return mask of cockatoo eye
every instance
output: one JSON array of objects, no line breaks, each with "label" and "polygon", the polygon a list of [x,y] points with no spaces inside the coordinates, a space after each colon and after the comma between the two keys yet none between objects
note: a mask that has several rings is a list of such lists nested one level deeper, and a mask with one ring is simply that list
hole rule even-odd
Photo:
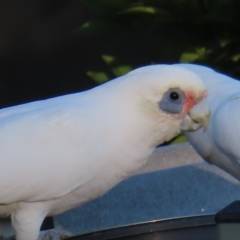
[{"label": "cockatoo eye", "polygon": [[167,113],[173,114],[177,114],[181,113],[183,108],[186,97],[183,91],[178,88],[172,88],[165,92],[162,98],[158,104],[160,109],[161,110]]},{"label": "cockatoo eye", "polygon": [[179,96],[177,92],[171,92],[170,94],[170,98],[173,100],[178,100]]}]

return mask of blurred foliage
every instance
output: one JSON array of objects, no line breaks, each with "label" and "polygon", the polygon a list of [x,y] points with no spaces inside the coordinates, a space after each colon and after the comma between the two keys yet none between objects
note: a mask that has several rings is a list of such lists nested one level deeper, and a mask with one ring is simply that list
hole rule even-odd
[{"label": "blurred foliage", "polygon": [[94,37],[107,31],[116,31],[121,28],[141,28],[148,27],[154,34],[161,35],[162,42],[160,43],[165,52],[163,54],[168,56],[171,62],[192,62],[207,65],[228,74],[236,77],[240,77],[240,13],[240,0],[141,0],[83,0],[86,6],[95,14],[96,18],[92,19],[85,23],[78,29],[78,33],[87,36],[92,36]]},{"label": "blurred foliage", "polygon": [[[163,56],[168,56],[167,62],[186,62],[200,64],[208,66],[237,78],[240,78],[240,2],[239,0],[83,0],[86,6],[94,13],[96,17],[83,24],[77,31],[84,36],[95,37],[100,34],[121,29],[134,29],[138,28],[143,29],[143,34],[146,27],[156,36],[161,36],[161,41],[159,44],[163,52]],[[119,76],[131,70],[134,67],[124,61],[120,61],[117,57],[109,56],[102,56],[103,59],[110,69],[109,73],[103,72],[88,72],[87,75],[97,82],[102,83],[115,76]],[[186,138],[180,137],[172,141],[172,143],[186,141]],[[150,59],[149,64],[155,61]]]},{"label": "blurred foliage", "polygon": [[174,138],[168,142],[170,144],[174,144],[186,142],[188,141],[186,136],[181,134],[180,135]]},{"label": "blurred foliage", "polygon": [[87,74],[91,79],[100,84],[105,82],[115,77],[121,76],[127,73],[133,69],[133,67],[126,61],[122,59],[118,58],[114,56],[107,55],[103,55],[102,58],[103,60],[109,68],[111,72],[112,73],[106,72],[101,71],[103,72],[88,71]]}]

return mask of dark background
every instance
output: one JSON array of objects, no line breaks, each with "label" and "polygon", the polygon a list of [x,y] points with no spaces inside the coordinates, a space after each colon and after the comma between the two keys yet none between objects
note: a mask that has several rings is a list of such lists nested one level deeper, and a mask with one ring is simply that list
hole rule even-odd
[{"label": "dark background", "polygon": [[[96,81],[87,76],[86,72],[91,71],[107,72],[109,78],[115,77],[114,71],[102,60],[102,55],[110,55],[122,59],[134,68],[148,64],[159,63],[192,62],[207,65],[235,77],[240,77],[240,69],[239,65],[240,51],[239,17],[240,7],[239,1],[215,0],[204,1],[192,0],[187,1],[179,0],[159,1],[149,0],[145,1],[129,0],[37,0],[18,0],[4,1],[0,0],[0,108],[26,102],[89,89],[97,85]],[[80,28],[87,22],[91,23],[88,28]]]},{"label": "dark background", "polygon": [[84,39],[76,34],[72,34],[71,30],[77,27],[91,17],[91,13],[86,8],[81,1],[60,1],[44,0],[40,1],[26,0],[20,1],[14,0],[12,1],[0,1],[0,107],[2,107],[24,102],[51,97],[62,94],[73,92],[92,87],[96,84],[88,78],[85,73],[87,68],[95,61],[92,56],[94,52],[98,51],[98,43],[91,39]]}]

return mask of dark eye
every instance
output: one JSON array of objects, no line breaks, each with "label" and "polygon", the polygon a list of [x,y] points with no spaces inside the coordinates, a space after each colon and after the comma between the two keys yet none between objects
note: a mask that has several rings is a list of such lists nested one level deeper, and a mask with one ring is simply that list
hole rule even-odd
[{"label": "dark eye", "polygon": [[178,100],[179,98],[179,94],[176,92],[171,92],[170,94],[170,98],[173,100]]}]

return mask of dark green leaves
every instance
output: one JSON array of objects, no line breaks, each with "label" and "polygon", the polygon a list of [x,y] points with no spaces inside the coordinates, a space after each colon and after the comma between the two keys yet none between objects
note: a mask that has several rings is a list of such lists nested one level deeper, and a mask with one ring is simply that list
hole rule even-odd
[{"label": "dark green leaves", "polygon": [[[133,68],[128,62],[122,59],[114,57],[114,56],[107,55],[103,55],[102,58],[106,65],[109,67],[110,73],[104,72],[88,71],[87,74],[91,79],[100,84],[101,83],[103,83],[113,78],[124,75],[125,74],[132,70]],[[112,75],[111,73],[112,71]]]},{"label": "dark green leaves", "polygon": [[132,67],[128,62],[121,59],[117,58],[113,56],[105,55],[102,56],[102,57],[105,62],[109,67],[115,76],[117,77],[125,74],[132,70]]},{"label": "dark green leaves", "polygon": [[[212,67],[236,77],[240,77],[240,70],[239,66],[240,58],[240,13],[240,1],[232,0],[140,0],[83,0],[87,7],[95,14],[95,18],[82,25],[78,30],[79,33],[87,37],[96,36],[108,32],[127,31],[142,29],[142,35],[136,41],[136,46],[142,46],[141,41],[149,34],[149,45],[151,45],[153,39],[160,39],[159,48],[164,59],[158,55],[159,51],[156,51],[156,56],[153,55],[147,59],[148,63],[163,61],[166,62],[184,62],[199,63]],[[131,67],[124,65],[113,66],[117,61],[105,58],[105,61],[108,65],[111,71],[108,75],[118,76],[128,71]],[[101,75],[101,82],[108,78]],[[144,49],[139,48],[140,52]]]},{"label": "dark green leaves", "polygon": [[85,36],[92,36],[100,34],[104,32],[112,30],[116,28],[116,24],[113,22],[109,20],[105,19],[94,19],[90,21],[85,23],[79,28],[77,30],[78,33]]}]

